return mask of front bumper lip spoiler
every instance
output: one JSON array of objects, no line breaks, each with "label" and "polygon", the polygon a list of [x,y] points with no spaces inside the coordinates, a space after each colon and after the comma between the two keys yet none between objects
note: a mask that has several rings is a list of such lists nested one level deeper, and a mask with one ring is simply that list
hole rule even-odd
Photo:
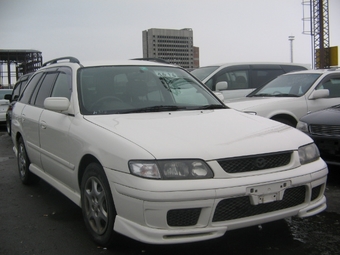
[{"label": "front bumper lip spoiler", "polygon": [[297,216],[301,218],[309,217],[317,214],[323,211],[327,208],[326,199],[326,198],[324,195],[322,198],[315,203],[312,204],[300,210]]}]

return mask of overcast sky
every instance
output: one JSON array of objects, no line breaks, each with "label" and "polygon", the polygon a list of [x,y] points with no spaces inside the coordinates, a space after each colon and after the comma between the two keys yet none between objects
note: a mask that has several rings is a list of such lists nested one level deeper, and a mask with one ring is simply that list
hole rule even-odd
[{"label": "overcast sky", "polygon": [[[309,17],[309,12],[302,4],[302,0],[0,0],[0,49],[32,49],[41,51],[44,61],[63,56],[76,56],[80,61],[99,60],[128,59],[142,57],[142,31],[152,28],[165,28],[172,29],[193,28],[194,45],[200,48],[200,65],[204,66],[224,62],[261,61],[290,62],[290,47],[289,36],[295,36],[293,43],[293,58],[295,63],[312,63],[311,52],[311,36],[303,34],[303,30],[309,30],[309,24],[302,21],[305,9],[305,18]],[[329,8],[330,46],[340,46],[340,0],[329,0]]]}]

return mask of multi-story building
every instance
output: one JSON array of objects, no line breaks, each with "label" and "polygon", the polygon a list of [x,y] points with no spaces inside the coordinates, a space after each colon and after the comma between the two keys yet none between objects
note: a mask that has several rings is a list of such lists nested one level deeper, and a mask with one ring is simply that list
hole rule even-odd
[{"label": "multi-story building", "polygon": [[193,46],[193,30],[189,28],[179,29],[181,30],[169,29],[159,29],[154,28],[143,31],[143,58],[159,58],[165,60],[170,63],[178,65],[184,68],[191,69],[199,67],[199,48]]}]

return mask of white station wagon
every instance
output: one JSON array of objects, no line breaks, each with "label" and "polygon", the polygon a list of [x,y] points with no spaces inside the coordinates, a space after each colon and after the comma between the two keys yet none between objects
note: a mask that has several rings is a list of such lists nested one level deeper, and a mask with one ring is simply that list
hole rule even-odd
[{"label": "white station wagon", "polygon": [[325,188],[328,170],[311,138],[296,129],[271,120],[229,109],[216,96],[189,73],[180,67],[146,61],[128,61],[117,63],[90,65],[83,65],[72,56],[49,61],[33,75],[13,109],[12,135],[21,181],[28,184],[42,178],[53,186],[82,208],[85,224],[96,243],[103,246],[114,245],[117,232],[142,242],[157,244],[181,243],[205,240],[223,236],[226,231],[277,220],[292,216],[305,217],[314,215],[326,209]]}]

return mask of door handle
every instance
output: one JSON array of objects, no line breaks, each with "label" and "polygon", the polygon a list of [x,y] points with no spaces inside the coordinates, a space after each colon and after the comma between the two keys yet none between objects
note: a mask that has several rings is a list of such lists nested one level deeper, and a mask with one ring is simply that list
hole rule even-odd
[{"label": "door handle", "polygon": [[46,128],[46,123],[47,122],[43,121],[40,123],[41,129],[46,129],[47,127]]}]

